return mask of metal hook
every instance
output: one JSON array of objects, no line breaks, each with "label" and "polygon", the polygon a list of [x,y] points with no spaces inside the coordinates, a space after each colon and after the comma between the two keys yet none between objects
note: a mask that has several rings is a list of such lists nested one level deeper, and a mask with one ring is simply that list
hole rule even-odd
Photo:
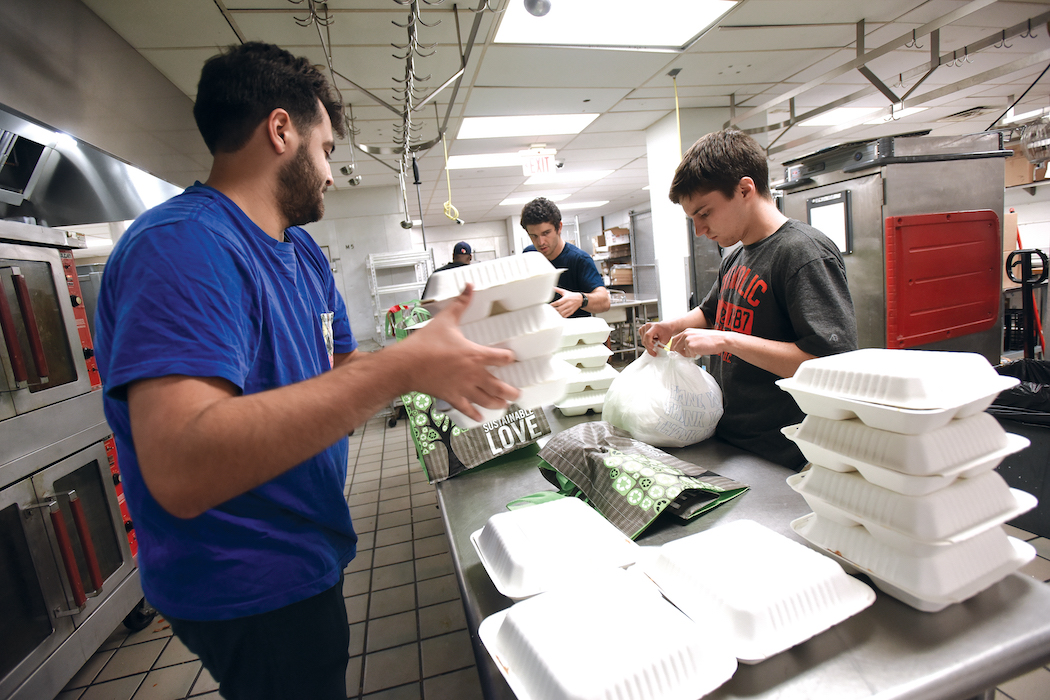
[{"label": "metal hook", "polygon": [[968,47],[964,47],[964,62],[970,64],[974,63],[974,61],[968,57]]},{"label": "metal hook", "polygon": [[913,48],[920,49],[925,48],[921,45],[917,44],[916,30],[913,28],[913,37],[912,41],[905,44],[903,48]]},{"label": "metal hook", "polygon": [[478,9],[468,8],[467,9],[472,12],[476,14],[487,11],[492,12],[496,14],[500,14],[505,11],[506,7],[504,10],[497,10],[491,7],[491,0],[486,0]]},{"label": "metal hook", "polygon": [[1012,48],[1012,45],[1006,44],[1006,39],[1005,28],[1002,32],[1002,37],[1001,41],[993,46],[998,49],[1007,48]]},{"label": "metal hook", "polygon": [[898,82],[892,87],[899,88],[904,88],[905,86],[903,82],[903,77],[902,72],[899,76]]},{"label": "metal hook", "polygon": [[1032,33],[1031,24],[1031,19],[1029,18],[1027,22],[1027,30],[1018,34],[1022,38],[1034,38],[1038,36]]}]

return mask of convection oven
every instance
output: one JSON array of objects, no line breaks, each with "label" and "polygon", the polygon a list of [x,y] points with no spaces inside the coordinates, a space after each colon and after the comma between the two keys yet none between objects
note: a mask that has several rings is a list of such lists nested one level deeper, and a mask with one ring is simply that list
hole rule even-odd
[{"label": "convection oven", "polygon": [[101,386],[71,248],[83,245],[62,231],[12,222],[0,222],[0,621],[0,698],[53,698],[142,598],[134,555],[132,526],[123,501],[112,434],[102,411]]}]

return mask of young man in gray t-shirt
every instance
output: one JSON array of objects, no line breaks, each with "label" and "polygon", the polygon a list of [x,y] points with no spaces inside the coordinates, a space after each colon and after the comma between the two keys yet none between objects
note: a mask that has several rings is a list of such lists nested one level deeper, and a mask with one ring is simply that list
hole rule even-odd
[{"label": "young man in gray t-shirt", "polygon": [[712,372],[723,391],[725,411],[716,433],[727,441],[790,468],[799,469],[806,463],[796,446],[780,433],[780,428],[801,421],[804,416],[792,398],[775,385],[776,379],[793,375],[803,360],[857,349],[856,323],[841,254],[829,239],[810,225],[786,218],[775,206],[768,187],[768,167],[765,153],[753,139],[739,131],[729,130],[705,135],[691,147],[676,170],[669,196],[693,220],[697,236],[705,236],[726,248],[742,243],[723,258],[716,282],[701,304],[678,319],[647,324],[641,329],[646,350],[655,355],[655,348],[670,343],[670,349],[689,357],[712,355]]}]

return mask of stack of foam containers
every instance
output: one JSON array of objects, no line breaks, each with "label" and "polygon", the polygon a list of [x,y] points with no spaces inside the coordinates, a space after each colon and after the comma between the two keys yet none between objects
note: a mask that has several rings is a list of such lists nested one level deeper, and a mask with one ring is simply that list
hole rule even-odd
[{"label": "stack of foam containers", "polygon": [[[555,403],[564,395],[573,368],[553,356],[562,339],[564,319],[549,305],[560,272],[539,252],[528,253],[459,267],[434,273],[428,284],[428,295],[422,304],[433,313],[440,312],[471,283],[474,290],[471,302],[461,315],[461,331],[468,340],[485,346],[509,349],[515,353],[516,361],[508,366],[489,368],[493,375],[521,391],[515,403],[518,407],[531,410]],[[476,406],[483,420],[477,421],[450,407],[445,411],[456,425],[465,429],[475,428],[504,416],[506,409],[492,409]]]},{"label": "stack of foam containers", "polygon": [[879,589],[919,610],[935,612],[976,595],[1033,559],[1036,553],[1029,544],[1008,536],[1001,525],[1037,505],[1035,497],[1009,487],[994,469],[1005,456],[1028,446],[1028,439],[1006,433],[993,417],[983,412],[1000,392],[1017,384],[1017,379],[999,376],[983,356],[971,353],[877,349],[871,348],[803,362],[794,377],[777,381],[807,415],[802,423],[782,430],[795,443],[812,466],[787,480],[814,511],[792,523],[792,528],[814,548],[839,561],[850,572],[867,574]]},{"label": "stack of foam containers", "polygon": [[608,363],[612,353],[605,344],[611,333],[611,328],[605,320],[596,316],[565,319],[565,323],[559,349],[555,352],[555,356],[573,367],[574,371],[566,388],[566,395],[555,405],[565,416],[584,415],[588,410],[600,413],[604,405],[606,391],[618,374],[617,370]]}]

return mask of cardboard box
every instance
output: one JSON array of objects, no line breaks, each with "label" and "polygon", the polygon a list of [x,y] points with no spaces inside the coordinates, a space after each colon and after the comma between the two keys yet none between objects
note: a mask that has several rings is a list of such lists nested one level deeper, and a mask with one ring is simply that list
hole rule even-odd
[{"label": "cardboard box", "polygon": [[[1014,155],[1006,159],[1005,164],[1005,186],[1007,187],[1031,184],[1035,179],[1035,166],[1028,161],[1019,145],[1015,145],[1010,147]],[[1045,168],[1043,172],[1045,175]]]},{"label": "cardboard box", "polygon": [[604,234],[600,234],[592,238],[592,249],[593,253],[601,253],[607,251],[607,246]]},{"label": "cardboard box", "polygon": [[613,269],[610,274],[610,283],[613,285],[633,285],[633,271],[629,269],[625,270],[619,269]]},{"label": "cardboard box", "polygon": [[625,244],[630,244],[630,236],[629,229],[621,227],[615,227],[604,230],[604,237],[607,244],[611,246]]},{"label": "cardboard box", "polygon": [[617,244],[608,246],[608,254],[609,258],[625,258],[629,259],[631,256],[631,248],[629,244]]}]

